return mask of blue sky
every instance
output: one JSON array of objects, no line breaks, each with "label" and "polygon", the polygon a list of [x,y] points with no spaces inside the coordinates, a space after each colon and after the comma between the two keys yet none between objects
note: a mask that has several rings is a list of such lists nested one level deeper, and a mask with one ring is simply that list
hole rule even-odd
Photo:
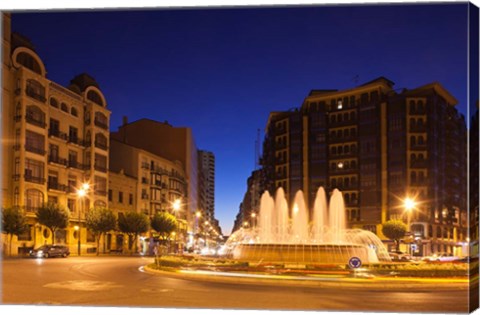
[{"label": "blue sky", "polygon": [[216,216],[220,221],[224,234],[229,234],[240,203],[246,190],[246,180],[254,167],[254,151],[258,128],[263,132],[270,111],[285,110],[299,106],[311,89],[345,89],[383,75],[392,80],[397,88],[412,88],[435,81],[439,82],[459,100],[459,109],[466,114],[467,87],[467,3],[454,4],[418,5],[409,4],[389,5],[323,5],[303,7],[270,7],[231,9],[180,9],[105,11],[72,11],[17,13],[12,15],[12,29],[30,38],[46,65],[49,79],[65,85],[77,74],[87,72],[96,78],[107,99],[111,112],[111,130],[115,132],[125,114],[132,121],[145,117],[192,128],[198,148],[214,152],[216,156]]}]

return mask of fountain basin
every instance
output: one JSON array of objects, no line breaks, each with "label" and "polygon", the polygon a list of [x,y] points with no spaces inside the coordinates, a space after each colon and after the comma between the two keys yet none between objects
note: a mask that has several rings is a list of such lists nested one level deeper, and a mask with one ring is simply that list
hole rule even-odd
[{"label": "fountain basin", "polygon": [[273,263],[291,263],[306,264],[310,263],[321,264],[347,264],[352,257],[358,257],[364,263],[374,263],[378,262],[377,256],[373,250],[367,246],[358,244],[294,244],[257,243],[253,244],[238,244],[233,251],[233,258],[242,261],[259,261]]}]

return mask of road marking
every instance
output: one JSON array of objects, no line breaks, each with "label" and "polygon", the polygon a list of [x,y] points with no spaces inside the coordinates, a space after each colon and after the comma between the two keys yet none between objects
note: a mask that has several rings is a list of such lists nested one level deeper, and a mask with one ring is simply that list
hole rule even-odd
[{"label": "road marking", "polygon": [[56,282],[43,285],[47,288],[60,289],[66,289],[76,291],[97,291],[108,290],[123,287],[123,285],[119,285],[113,282],[101,281],[77,280],[70,281]]}]

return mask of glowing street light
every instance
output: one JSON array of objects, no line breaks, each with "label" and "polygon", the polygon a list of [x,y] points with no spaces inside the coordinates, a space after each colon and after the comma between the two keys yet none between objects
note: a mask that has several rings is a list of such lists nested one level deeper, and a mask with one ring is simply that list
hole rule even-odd
[{"label": "glowing street light", "polygon": [[172,207],[174,211],[179,211],[181,207],[181,203],[180,199],[177,199],[173,202]]}]

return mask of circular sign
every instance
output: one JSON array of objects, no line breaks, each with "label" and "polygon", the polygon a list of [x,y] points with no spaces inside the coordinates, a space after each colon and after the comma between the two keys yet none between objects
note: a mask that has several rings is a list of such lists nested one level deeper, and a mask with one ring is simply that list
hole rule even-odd
[{"label": "circular sign", "polygon": [[349,261],[348,263],[349,267],[353,269],[360,268],[362,264],[361,260],[359,259],[361,258],[356,257],[352,257]]}]

